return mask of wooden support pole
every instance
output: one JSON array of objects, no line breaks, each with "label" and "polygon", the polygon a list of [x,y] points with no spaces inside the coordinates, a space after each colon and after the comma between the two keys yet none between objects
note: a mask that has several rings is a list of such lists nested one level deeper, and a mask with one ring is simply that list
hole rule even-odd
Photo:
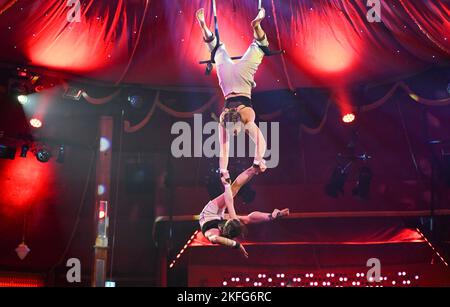
[{"label": "wooden support pole", "polygon": [[96,231],[96,235],[94,249],[94,259],[91,283],[92,287],[104,287],[106,280],[108,256],[108,234],[110,203],[111,177],[112,151],[113,127],[114,122],[112,117],[102,116],[99,123],[99,133],[98,140],[99,142],[96,174],[95,207],[94,223]]}]

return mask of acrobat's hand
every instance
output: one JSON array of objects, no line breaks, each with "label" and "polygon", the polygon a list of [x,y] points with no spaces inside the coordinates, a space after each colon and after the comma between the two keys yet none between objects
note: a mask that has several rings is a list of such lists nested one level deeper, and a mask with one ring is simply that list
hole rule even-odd
[{"label": "acrobat's hand", "polygon": [[265,172],[267,169],[267,167],[264,160],[260,160],[262,161],[255,161],[253,165],[254,169],[258,170],[257,171],[257,175],[258,174]]},{"label": "acrobat's hand", "polygon": [[230,175],[228,171],[229,170],[222,170],[220,171],[221,179],[222,183],[224,186],[231,185],[232,182],[231,181]]},{"label": "acrobat's hand", "polygon": [[250,257],[249,256],[248,253],[242,244],[241,243],[239,249],[242,255],[246,258]]},{"label": "acrobat's hand", "polygon": [[290,213],[289,209],[287,208],[282,210],[276,209],[272,212],[272,218],[273,220],[288,216]]}]

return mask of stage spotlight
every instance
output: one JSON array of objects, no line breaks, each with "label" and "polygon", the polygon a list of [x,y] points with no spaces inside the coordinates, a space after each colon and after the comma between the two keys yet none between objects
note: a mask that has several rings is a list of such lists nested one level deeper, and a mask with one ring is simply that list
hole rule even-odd
[{"label": "stage spotlight", "polygon": [[8,146],[4,145],[0,145],[0,158],[5,159],[15,160],[16,151],[16,147]]},{"label": "stage spotlight", "polygon": [[21,78],[26,78],[28,77],[28,73],[26,68],[23,68],[17,67],[17,76],[19,76]]},{"label": "stage spotlight", "polygon": [[29,146],[27,145],[23,145],[21,149],[20,157],[25,158],[26,158],[27,154],[29,150]]},{"label": "stage spotlight", "polygon": [[355,121],[356,117],[354,113],[348,113],[343,116],[342,121],[347,124],[353,123]]},{"label": "stage spotlight", "polygon": [[80,100],[82,96],[83,90],[77,87],[69,86],[65,91],[64,95],[63,93],[63,98],[71,99],[72,100],[78,101]]},{"label": "stage spotlight", "polygon": [[339,166],[334,169],[330,179],[325,188],[325,191],[327,195],[331,197],[336,198],[341,194],[343,195],[344,193],[344,187],[347,177],[346,169]]},{"label": "stage spotlight", "polygon": [[30,124],[33,128],[37,128],[37,129],[42,127],[42,123],[39,119],[35,118],[33,118],[30,120]]},{"label": "stage spotlight", "polygon": [[37,151],[36,156],[36,157],[39,162],[46,163],[50,160],[51,156],[51,153],[45,149],[44,148]]},{"label": "stage spotlight", "polygon": [[359,177],[358,182],[356,186],[353,190],[353,195],[363,200],[368,200],[370,197],[370,187],[373,176],[373,174],[371,170],[367,167],[362,167],[359,173]]},{"label": "stage spotlight", "polygon": [[58,154],[56,162],[60,163],[64,163],[65,157],[65,147],[64,145],[60,145],[58,150]]},{"label": "stage spotlight", "polygon": [[9,94],[16,97],[19,101],[19,102],[23,103],[19,100],[24,100],[24,96],[27,96],[29,93],[28,85],[26,80],[10,79],[9,82]]},{"label": "stage spotlight", "polygon": [[18,102],[23,105],[27,104],[29,100],[27,95],[18,95],[17,98]]},{"label": "stage spotlight", "polygon": [[138,108],[142,107],[144,103],[144,99],[142,95],[138,94],[132,94],[128,96],[128,101],[130,105],[134,108]]}]

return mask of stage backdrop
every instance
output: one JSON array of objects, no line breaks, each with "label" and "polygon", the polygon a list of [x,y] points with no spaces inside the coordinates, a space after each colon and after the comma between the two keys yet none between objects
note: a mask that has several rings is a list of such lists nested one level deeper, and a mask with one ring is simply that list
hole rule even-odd
[{"label": "stage backdrop", "polygon": [[[205,6],[208,21],[212,21],[210,0],[116,0],[108,1],[80,0],[79,22],[67,17],[75,11],[67,5],[68,1],[54,0],[21,1],[11,0],[1,0],[0,5],[0,34],[2,38],[0,61],[34,65],[77,74],[115,83],[138,83],[147,85],[184,87],[201,86],[216,86],[215,78],[204,76],[204,67],[198,64],[199,60],[208,59],[209,55],[202,41],[200,31],[195,19],[196,10]],[[380,79],[399,75],[448,61],[450,54],[450,41],[449,2],[444,0],[422,1],[390,0],[381,1],[381,22],[368,22],[367,15],[370,8],[366,7],[366,1],[313,0],[264,0],[263,4],[267,11],[267,18],[263,25],[268,34],[273,49],[284,49],[286,55],[267,58],[258,75],[258,90],[281,89],[323,85],[340,87],[353,82]],[[252,32],[249,24],[257,12],[257,0],[219,1],[217,3],[221,35],[231,55],[242,55],[252,40]]]}]

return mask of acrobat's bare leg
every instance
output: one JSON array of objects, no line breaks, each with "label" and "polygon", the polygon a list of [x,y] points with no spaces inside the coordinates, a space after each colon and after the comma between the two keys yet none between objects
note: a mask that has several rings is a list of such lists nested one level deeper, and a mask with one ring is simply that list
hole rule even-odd
[{"label": "acrobat's bare leg", "polygon": [[[246,184],[256,175],[260,174],[261,172],[259,168],[251,167],[241,173],[231,185],[232,195],[234,197],[238,194],[239,190]],[[225,198],[225,192],[217,197],[213,200],[212,200],[215,204],[221,208],[226,205]]]},{"label": "acrobat's bare leg", "polygon": [[255,111],[251,108],[244,108],[239,111],[239,113],[245,126],[245,130],[249,135],[252,140],[255,144],[255,149],[254,164],[259,165],[262,172],[266,171],[266,167],[264,164],[263,159],[267,148],[267,144],[265,139],[261,131],[255,122],[256,116]]},{"label": "acrobat's bare leg", "polygon": [[271,213],[266,213],[255,211],[257,212],[253,212],[246,216],[239,216],[239,218],[243,223],[248,224],[254,224],[273,221],[273,220],[285,217],[289,215],[290,213],[289,209],[284,209],[282,210],[276,209]]},{"label": "acrobat's bare leg", "polygon": [[223,194],[224,198],[225,205],[227,209],[230,219],[236,219],[238,218],[234,207],[234,199],[231,186],[230,184],[226,184],[225,186],[225,190]]},{"label": "acrobat's bare leg", "polygon": [[262,20],[265,18],[266,14],[265,10],[263,7],[258,13],[258,14],[255,19],[251,22],[251,25],[253,29],[254,33],[254,38],[259,41],[261,41],[265,39],[266,35],[261,25]]},{"label": "acrobat's bare leg", "polygon": [[206,24],[204,12],[204,8],[200,8],[196,13],[196,17],[200,26],[202,30],[204,40],[206,41],[210,41],[212,40],[214,36],[213,34]]},{"label": "acrobat's bare leg", "polygon": [[232,188],[233,196],[236,196],[241,188],[251,180],[254,176],[259,174],[260,170],[259,169],[254,167],[251,167],[241,173],[232,184]]},{"label": "acrobat's bare leg", "polygon": [[253,142],[255,143],[255,154],[254,163],[255,165],[259,165],[261,169],[261,171],[265,171],[265,166],[263,160],[267,148],[267,144],[265,139],[261,131],[254,121],[253,123],[253,121],[246,124],[245,128]]}]

